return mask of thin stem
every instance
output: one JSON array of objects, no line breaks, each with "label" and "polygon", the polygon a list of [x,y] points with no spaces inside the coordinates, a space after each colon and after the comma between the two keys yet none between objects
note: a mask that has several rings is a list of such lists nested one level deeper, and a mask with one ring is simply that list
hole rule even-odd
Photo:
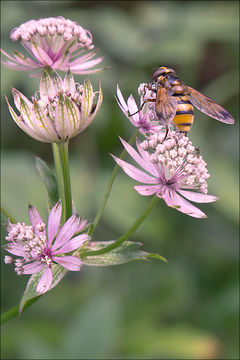
[{"label": "thin stem", "polygon": [[134,233],[142,223],[153,208],[157,203],[160,199],[156,196],[154,196],[151,200],[147,207],[145,209],[142,214],[134,223],[126,233],[119,238],[113,243],[106,247],[102,249],[93,251],[84,251],[80,253],[81,257],[82,258],[88,256],[92,256],[101,255],[110,251],[118,247]]},{"label": "thin stem", "polygon": [[[1,315],[1,324],[3,324],[16,317],[19,315],[20,315],[19,310],[19,305],[16,305],[7,311],[2,314]],[[39,296],[28,301],[25,305],[22,311],[24,311],[30,306],[37,300],[41,297]]]},{"label": "thin stem", "polygon": [[68,149],[68,142],[63,142],[65,143],[57,143],[60,156],[61,165],[62,169],[62,175],[63,183],[65,198],[65,214],[64,221],[66,221],[72,214],[72,200],[71,189],[70,174],[69,170]]},{"label": "thin stem", "polygon": [[65,198],[64,187],[62,170],[60,156],[58,146],[56,143],[53,143],[52,145],[54,161],[56,172],[56,176],[58,189],[58,193],[59,197],[61,200],[62,204],[65,204]]},{"label": "thin stem", "polygon": [[[113,171],[108,184],[103,201],[93,222],[88,233],[91,237],[93,233],[99,222],[104,210],[111,191],[112,186],[118,170],[119,166],[117,163],[114,167]],[[128,143],[131,145],[134,141],[135,140],[138,133],[138,130],[135,130],[137,131],[133,134]],[[124,149],[121,154],[119,159],[123,159],[124,158],[126,154],[126,150]]]},{"label": "thin stem", "polygon": [[10,220],[11,223],[17,223],[17,222],[8,212],[8,211],[1,206],[0,209],[1,213]]},{"label": "thin stem", "polygon": [[68,141],[63,143],[53,144],[53,153],[55,166],[56,170],[58,189],[59,196],[61,200],[62,204],[63,211],[62,216],[62,222],[64,223],[72,214],[72,203],[71,188],[69,168],[68,155]]}]

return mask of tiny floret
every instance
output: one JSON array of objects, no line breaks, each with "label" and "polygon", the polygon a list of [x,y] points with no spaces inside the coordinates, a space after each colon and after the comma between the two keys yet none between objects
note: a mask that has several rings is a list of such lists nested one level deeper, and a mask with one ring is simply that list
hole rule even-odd
[{"label": "tiny floret", "polygon": [[37,286],[36,291],[41,294],[47,291],[51,288],[52,280],[52,273],[51,268],[53,264],[58,264],[72,271],[79,271],[82,264],[79,254],[76,256],[72,253],[82,247],[85,242],[90,240],[90,236],[84,233],[79,235],[75,235],[83,230],[87,224],[87,220],[81,220],[79,215],[76,214],[71,216],[61,228],[60,223],[62,208],[60,200],[52,209],[49,215],[47,228],[39,213],[33,206],[29,205],[29,216],[31,225],[27,225],[23,223],[12,224],[11,222],[7,225],[8,235],[6,236],[7,244],[4,248],[11,254],[17,256],[15,262],[11,256],[5,256],[4,263],[9,264],[14,261],[17,275],[34,274],[43,271],[42,275]]}]

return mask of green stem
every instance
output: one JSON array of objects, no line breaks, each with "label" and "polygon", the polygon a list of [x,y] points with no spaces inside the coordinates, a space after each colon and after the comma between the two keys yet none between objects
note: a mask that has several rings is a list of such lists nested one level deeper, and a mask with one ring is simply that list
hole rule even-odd
[{"label": "green stem", "polygon": [[1,206],[0,209],[1,213],[10,220],[11,223],[17,223],[17,222],[8,212],[8,211]]},{"label": "green stem", "polygon": [[[99,222],[104,210],[111,191],[112,186],[118,170],[119,166],[117,163],[114,167],[113,171],[108,184],[103,201],[101,207],[100,207],[96,216],[90,228],[88,233],[91,237],[93,233]],[[138,133],[138,130],[135,130],[137,131],[133,134],[128,143],[131,145],[135,140]],[[124,149],[121,154],[119,159],[123,159],[124,158],[126,154],[126,150]]]},{"label": "green stem", "polygon": [[[16,305],[9,310],[1,314],[1,325],[18,316],[19,314],[20,316],[19,309],[19,305]],[[37,300],[41,297],[39,296],[28,301],[25,305],[22,311],[24,311],[30,306]]]},{"label": "green stem", "polygon": [[63,209],[62,222],[65,222],[72,214],[72,203],[71,188],[69,168],[68,155],[68,141],[63,143],[53,144],[53,153],[55,166],[56,170],[58,189],[59,196],[61,200]]},{"label": "green stem", "polygon": [[80,253],[81,257],[82,258],[88,256],[94,256],[101,255],[110,251],[118,247],[134,233],[142,223],[153,208],[157,203],[159,199],[156,195],[151,200],[147,207],[145,209],[142,214],[135,222],[126,233],[119,238],[113,243],[106,247],[102,249],[93,251],[86,251],[86,250]]},{"label": "green stem", "polygon": [[58,143],[58,146],[60,157],[62,167],[63,181],[65,197],[65,222],[72,214],[72,199],[71,190],[70,173],[69,169],[68,150],[68,142],[63,142],[65,143]]}]

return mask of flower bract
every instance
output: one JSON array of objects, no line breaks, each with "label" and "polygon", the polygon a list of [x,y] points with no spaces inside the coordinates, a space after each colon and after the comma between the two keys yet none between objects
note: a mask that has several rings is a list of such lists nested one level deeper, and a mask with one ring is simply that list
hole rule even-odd
[{"label": "flower bract", "polygon": [[27,99],[21,92],[13,88],[12,91],[15,105],[21,115],[17,115],[7,100],[8,105],[11,115],[20,128],[33,138],[40,141],[49,143],[69,141],[73,137],[77,135],[88,127],[95,117],[99,109],[102,102],[102,91],[99,83],[98,99],[94,102],[97,93],[93,91],[90,81],[86,78],[83,85],[79,85],[75,84],[74,79],[70,72],[66,74],[64,80],[56,73],[50,75],[47,71],[43,71],[40,83],[39,95],[32,97],[32,102]]}]

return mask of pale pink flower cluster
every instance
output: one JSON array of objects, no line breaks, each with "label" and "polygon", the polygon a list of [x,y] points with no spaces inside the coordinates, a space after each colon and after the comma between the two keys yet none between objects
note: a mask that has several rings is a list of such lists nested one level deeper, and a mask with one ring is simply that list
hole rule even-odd
[{"label": "pale pink flower cluster", "polygon": [[103,60],[103,57],[92,58],[98,53],[94,50],[86,53],[86,50],[90,50],[94,48],[92,36],[90,32],[71,20],[60,17],[54,18],[47,18],[36,20],[30,20],[22,24],[18,27],[12,30],[10,37],[13,41],[17,41],[21,43],[24,48],[31,57],[25,57],[22,53],[15,51],[14,58],[1,49],[2,53],[10,60],[1,62],[8,67],[17,70],[31,71],[34,70],[40,70],[45,67],[50,67],[53,71],[60,70],[67,72],[69,69],[72,73],[85,75],[98,72],[103,68],[91,69]]},{"label": "pale pink flower cluster", "polygon": [[141,168],[136,167],[116,157],[113,158],[128,176],[145,185],[138,185],[134,187],[137,192],[142,195],[147,196],[155,194],[166,202],[166,204],[190,216],[198,218],[207,217],[203,212],[186,200],[188,200],[199,203],[206,203],[215,201],[219,198],[207,194],[207,185],[206,180],[209,176],[206,166],[206,163],[187,137],[174,131],[170,131],[166,138],[164,134],[160,133],[155,133],[142,142],[137,141],[137,151],[131,146],[123,140],[121,140],[126,150],[129,154]]},{"label": "pale pink flower cluster", "polygon": [[[90,240],[90,236],[84,233],[78,235],[74,235],[83,231],[87,224],[87,220],[81,220],[80,216],[74,213],[61,228],[60,224],[62,209],[61,203],[59,201],[52,209],[49,215],[47,228],[39,213],[33,206],[29,206],[29,216],[31,225],[27,225],[23,223],[12,224],[10,221],[7,227],[8,233],[6,237],[8,243],[5,247],[8,252],[18,257],[15,261],[15,270],[18,275],[27,274],[34,274],[44,270],[35,290],[40,294],[47,292],[51,287],[53,277],[51,269],[53,264],[58,264],[64,267],[68,270],[75,271],[79,271],[82,263],[79,257],[70,254],[81,247],[85,242]],[[5,263],[9,264],[13,262],[12,256],[5,256]]]}]

